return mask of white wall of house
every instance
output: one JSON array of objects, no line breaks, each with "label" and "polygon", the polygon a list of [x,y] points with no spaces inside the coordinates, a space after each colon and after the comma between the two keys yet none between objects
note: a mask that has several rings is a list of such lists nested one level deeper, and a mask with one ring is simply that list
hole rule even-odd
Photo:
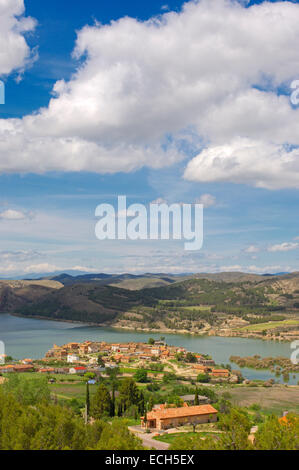
[{"label": "white wall of house", "polygon": [[67,357],[67,362],[70,363],[74,363],[79,362],[79,356],[78,356],[74,354],[69,354]]}]

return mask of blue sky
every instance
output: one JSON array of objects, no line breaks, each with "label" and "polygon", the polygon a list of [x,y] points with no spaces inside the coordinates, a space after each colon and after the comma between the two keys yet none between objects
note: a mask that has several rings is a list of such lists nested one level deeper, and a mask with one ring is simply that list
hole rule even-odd
[{"label": "blue sky", "polygon": [[[299,236],[298,211],[299,195],[298,108],[290,103],[291,82],[299,78],[298,24],[299,2],[255,2],[191,1],[184,7],[181,1],[120,1],[100,2],[93,0],[67,2],[30,0],[16,0],[8,0],[12,8],[2,13],[8,20],[0,24],[0,33],[14,35],[10,45],[1,43],[7,56],[0,65],[0,77],[6,84],[6,103],[0,107],[0,277],[75,269],[93,272],[211,272],[226,271],[275,272],[299,270]],[[185,252],[182,241],[98,241],[94,235],[96,205],[105,202],[114,204],[121,193],[127,195],[128,202],[148,204],[158,198],[173,203],[204,201],[204,246],[199,252]]]}]

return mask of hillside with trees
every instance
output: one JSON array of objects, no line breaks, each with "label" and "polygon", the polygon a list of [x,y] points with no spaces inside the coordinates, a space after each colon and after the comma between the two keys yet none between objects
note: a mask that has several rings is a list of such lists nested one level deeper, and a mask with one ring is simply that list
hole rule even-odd
[{"label": "hillside with trees", "polygon": [[75,321],[135,329],[144,329],[162,331],[191,331],[196,334],[205,334],[210,333],[223,335],[256,336],[265,336],[278,337],[282,333],[283,339],[287,339],[288,333],[299,329],[298,315],[299,311],[299,277],[296,273],[291,275],[266,277],[260,276],[249,280],[239,275],[236,282],[231,275],[223,281],[219,276],[217,280],[205,278],[195,278],[178,281],[162,286],[135,290],[100,284],[96,282],[73,283],[56,288],[40,285],[29,285],[23,286],[7,284],[0,284],[0,311],[8,313],[12,313],[23,316],[61,320]]}]

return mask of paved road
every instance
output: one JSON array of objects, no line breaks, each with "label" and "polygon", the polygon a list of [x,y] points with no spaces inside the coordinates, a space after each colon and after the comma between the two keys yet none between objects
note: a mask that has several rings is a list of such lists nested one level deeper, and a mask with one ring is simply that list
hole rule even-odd
[{"label": "paved road", "polygon": [[153,448],[157,450],[166,450],[169,448],[169,444],[153,439],[154,433],[149,434],[145,434],[144,431],[140,432],[138,428],[134,426],[131,426],[130,428],[129,426],[129,430],[139,437],[142,441],[143,445],[148,448]]}]

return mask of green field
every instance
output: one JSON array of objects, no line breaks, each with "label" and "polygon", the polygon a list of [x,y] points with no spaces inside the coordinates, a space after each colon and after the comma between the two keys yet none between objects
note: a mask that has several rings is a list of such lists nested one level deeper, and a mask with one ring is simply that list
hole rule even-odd
[{"label": "green field", "polygon": [[211,311],[211,309],[212,307],[208,305],[200,305],[198,306],[188,306],[180,307],[181,310],[194,311]]},{"label": "green field", "polygon": [[[57,383],[49,385],[51,394],[55,396],[59,399],[66,400],[70,400],[74,398],[81,400],[85,400],[86,392],[86,384],[82,382],[81,383],[69,384]],[[89,385],[90,396],[92,396],[95,394],[98,385]]]},{"label": "green field", "polygon": [[239,331],[261,331],[276,328],[287,326],[288,326],[298,325],[299,328],[299,321],[294,319],[295,320],[286,320],[274,322],[269,322],[250,325],[236,329]]}]

